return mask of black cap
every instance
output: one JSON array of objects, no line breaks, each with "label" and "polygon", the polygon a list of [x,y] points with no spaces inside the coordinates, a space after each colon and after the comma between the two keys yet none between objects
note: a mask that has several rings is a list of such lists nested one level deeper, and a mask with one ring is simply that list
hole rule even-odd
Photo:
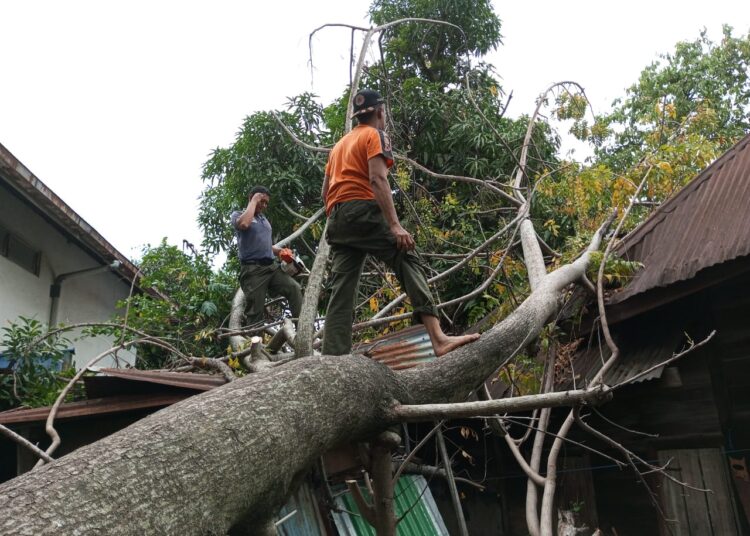
[{"label": "black cap", "polygon": [[353,112],[352,117],[354,117],[374,111],[378,105],[383,103],[384,101],[381,95],[376,91],[368,89],[363,89],[356,94],[353,100]]}]

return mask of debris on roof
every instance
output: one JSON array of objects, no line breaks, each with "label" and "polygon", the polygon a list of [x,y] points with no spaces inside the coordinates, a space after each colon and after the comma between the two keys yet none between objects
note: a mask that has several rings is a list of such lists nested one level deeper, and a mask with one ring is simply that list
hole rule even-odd
[{"label": "debris on roof", "polygon": [[650,217],[622,240],[615,249],[623,259],[641,262],[645,267],[637,273],[629,284],[609,298],[608,304],[621,303],[631,297],[657,287],[663,287],[693,278],[700,270],[750,254],[750,219],[745,215],[750,202],[750,136],[749,134],[653,212]]}]

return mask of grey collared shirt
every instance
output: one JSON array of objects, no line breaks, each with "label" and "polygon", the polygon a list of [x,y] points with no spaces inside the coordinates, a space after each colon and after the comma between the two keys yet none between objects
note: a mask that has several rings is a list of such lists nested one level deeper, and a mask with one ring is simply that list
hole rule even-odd
[{"label": "grey collared shirt", "polygon": [[235,211],[231,215],[231,222],[236,234],[238,245],[240,262],[245,262],[265,260],[273,260],[272,241],[272,230],[271,225],[267,218],[261,214],[253,217],[251,225],[244,231],[237,229],[236,224],[237,220],[243,212]]}]

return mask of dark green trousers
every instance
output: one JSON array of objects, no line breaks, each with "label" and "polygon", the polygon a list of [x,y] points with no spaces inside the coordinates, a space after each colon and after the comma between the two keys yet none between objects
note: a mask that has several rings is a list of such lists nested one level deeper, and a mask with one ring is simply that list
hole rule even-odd
[{"label": "dark green trousers", "polygon": [[327,239],[331,248],[331,295],[325,321],[325,331],[322,350],[324,355],[341,355],[350,353],[352,342],[352,330],[356,291],[363,266],[368,254],[386,263],[395,273],[411,302],[416,320],[423,314],[437,315],[420,258],[415,252],[399,250],[379,207],[375,201],[356,200],[342,203],[335,208],[328,219]]},{"label": "dark green trousers", "polygon": [[264,308],[266,295],[269,291],[282,296],[286,298],[293,317],[298,318],[302,304],[302,296],[300,285],[290,276],[281,269],[278,263],[274,261],[271,265],[264,266],[260,265],[241,265],[239,281],[246,298],[245,315],[246,326],[264,321],[265,312]]}]

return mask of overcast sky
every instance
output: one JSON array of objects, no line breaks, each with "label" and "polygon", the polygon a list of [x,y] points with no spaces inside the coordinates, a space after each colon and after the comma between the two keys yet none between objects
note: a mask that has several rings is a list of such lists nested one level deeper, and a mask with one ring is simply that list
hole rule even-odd
[{"label": "overcast sky", "polygon": [[[349,31],[329,28],[313,39],[315,71],[312,80],[308,63],[308,34],[327,21],[365,25],[369,0],[163,1],[4,0],[0,2],[2,74],[0,84],[0,142],[127,257],[138,257],[142,244],[157,244],[163,236],[179,246],[184,238],[198,245],[202,237],[195,223],[202,165],[214,147],[230,145],[245,116],[259,110],[280,108],[288,97],[310,89],[328,102],[338,95],[348,80]],[[502,77],[503,88],[514,93],[509,114],[513,116],[533,110],[535,96],[552,82],[571,79],[583,84],[597,111],[605,110],[658,54],[671,51],[676,41],[696,39],[703,27],[718,41],[722,22],[733,25],[736,37],[750,30],[750,1],[634,0],[628,2],[582,1],[494,2],[502,22],[503,46],[489,58]]]}]

